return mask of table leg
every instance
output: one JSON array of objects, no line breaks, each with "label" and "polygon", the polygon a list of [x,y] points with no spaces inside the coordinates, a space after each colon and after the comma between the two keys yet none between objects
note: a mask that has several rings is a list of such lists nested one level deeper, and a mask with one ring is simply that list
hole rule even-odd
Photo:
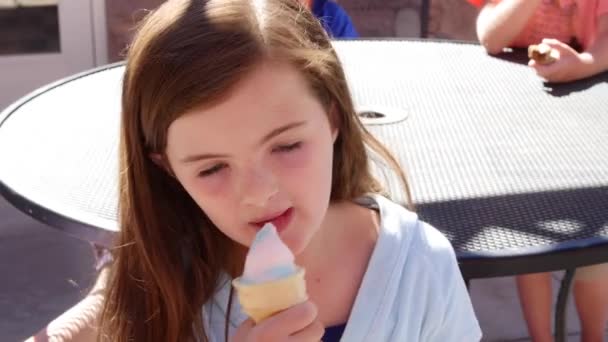
[{"label": "table leg", "polygon": [[429,25],[430,17],[430,1],[432,0],[422,0],[421,8],[420,13],[420,22],[421,26],[420,28],[421,38],[428,38]]},{"label": "table leg", "polygon": [[567,333],[566,328],[567,328],[566,321],[566,313],[567,301],[570,289],[576,269],[567,269],[561,283],[558,295],[555,312],[555,342],[564,342]]}]

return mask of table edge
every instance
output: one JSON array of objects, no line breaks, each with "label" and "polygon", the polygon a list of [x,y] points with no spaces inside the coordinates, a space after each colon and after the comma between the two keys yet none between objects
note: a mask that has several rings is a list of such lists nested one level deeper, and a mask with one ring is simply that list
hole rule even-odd
[{"label": "table edge", "polygon": [[[4,197],[8,203],[26,215],[31,217],[38,221],[51,227],[62,231],[74,237],[105,246],[111,246],[115,237],[116,232],[63,215],[44,206],[22,196],[16,191],[12,189],[0,179],[0,196]],[[38,88],[23,96],[0,112],[0,129],[9,117],[24,105],[45,93],[63,85],[87,76],[100,72],[124,66],[125,62],[121,61],[86,70],[82,72],[62,78],[46,85]]]},{"label": "table edge", "polygon": [[113,231],[72,218],[61,214],[36,203],[20,195],[1,181],[0,182],[0,196],[4,197],[8,203],[26,215],[46,225],[64,232],[76,238],[108,247],[112,246],[118,232]]},{"label": "table edge", "polygon": [[519,249],[499,250],[492,252],[456,252],[457,257],[462,274],[465,279],[511,276],[520,274],[557,271],[608,262],[608,238],[596,237]]},{"label": "table edge", "polygon": [[60,79],[38,88],[24,95],[8,106],[1,111],[0,112],[0,128],[6,120],[17,110],[24,105],[37,97],[53,89],[68,83],[87,76],[100,72],[124,66],[125,61],[108,64],[80,72]]}]

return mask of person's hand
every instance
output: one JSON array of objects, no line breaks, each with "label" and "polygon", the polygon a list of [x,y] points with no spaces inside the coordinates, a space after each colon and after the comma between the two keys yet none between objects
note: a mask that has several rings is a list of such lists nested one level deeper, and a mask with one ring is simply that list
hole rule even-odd
[{"label": "person's hand", "polygon": [[533,68],[539,76],[550,82],[568,82],[583,78],[588,76],[587,70],[589,63],[582,54],[579,53],[568,45],[556,39],[543,39],[542,42],[548,45],[559,53],[556,61],[547,65],[542,65],[533,60],[529,61],[528,65]]},{"label": "person's hand", "polygon": [[324,327],[317,317],[318,312],[316,307],[311,301],[306,301],[276,314],[260,322],[256,325],[251,319],[246,320],[238,327],[234,336],[230,342],[252,342],[263,341],[272,342],[276,341],[285,342],[319,342],[324,334]]}]

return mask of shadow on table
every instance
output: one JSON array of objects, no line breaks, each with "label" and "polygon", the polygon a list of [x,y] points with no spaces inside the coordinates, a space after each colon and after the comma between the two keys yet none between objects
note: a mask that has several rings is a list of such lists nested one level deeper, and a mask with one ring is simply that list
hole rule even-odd
[{"label": "shadow on table", "polygon": [[[545,92],[553,96],[560,97],[570,95],[570,94],[588,89],[600,83],[608,83],[608,71],[591,77],[572,82],[562,83],[543,82]],[[501,53],[497,55],[493,55],[492,57],[506,61],[527,66],[529,59],[527,53],[527,49],[520,48],[516,48]]]},{"label": "shadow on table", "polygon": [[513,63],[519,64],[527,66],[529,59],[527,53],[527,49],[519,48],[513,48],[515,49],[510,49],[506,51],[496,55],[492,55],[492,57]]},{"label": "shadow on table", "polygon": [[[597,245],[608,246],[608,187],[589,188],[531,193],[423,204],[418,205],[418,212],[421,219],[436,227],[448,237],[459,255],[459,259],[470,257],[507,258],[513,257],[522,259],[502,272],[514,274],[530,255],[545,254],[558,251],[562,252]],[[529,270],[545,268],[546,264],[529,264]],[[579,261],[566,259],[559,262],[566,266],[570,266]],[[605,257],[593,256],[601,261],[607,261]],[[556,249],[550,245],[560,243],[560,247]]]},{"label": "shadow on table", "polygon": [[594,76],[576,81],[572,82],[564,83],[556,83],[544,82],[545,87],[545,91],[549,94],[553,96],[560,97],[569,95],[573,93],[585,90],[594,86],[601,83],[608,83],[608,72],[604,72]]}]

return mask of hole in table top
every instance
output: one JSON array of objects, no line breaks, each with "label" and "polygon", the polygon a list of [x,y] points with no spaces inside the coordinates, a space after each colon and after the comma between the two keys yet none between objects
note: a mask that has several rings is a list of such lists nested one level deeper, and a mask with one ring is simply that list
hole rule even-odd
[{"label": "hole in table top", "polygon": [[356,112],[359,117],[364,124],[371,125],[393,124],[405,120],[409,116],[409,112],[405,108],[371,105],[373,106],[365,106],[357,108]]},{"label": "hole in table top", "polygon": [[362,111],[364,112],[359,112],[358,115],[363,118],[371,119],[375,119],[387,117],[386,116],[385,114],[374,111]]}]

